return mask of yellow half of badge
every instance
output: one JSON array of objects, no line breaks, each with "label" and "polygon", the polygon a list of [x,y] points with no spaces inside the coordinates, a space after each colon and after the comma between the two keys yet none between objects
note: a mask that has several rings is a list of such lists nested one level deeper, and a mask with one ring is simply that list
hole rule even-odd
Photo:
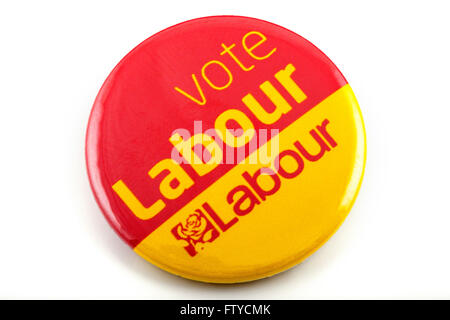
[{"label": "yellow half of badge", "polygon": [[[366,149],[364,126],[358,105],[350,85],[345,85],[280,132],[278,136],[260,148],[210,186],[136,246],[134,250],[147,260],[165,270],[183,277],[204,282],[225,283],[245,282],[270,276],[298,264],[314,252],[336,231],[347,215],[355,199],[361,183],[364,169]],[[251,162],[256,153],[267,155],[268,162],[264,164]]]}]

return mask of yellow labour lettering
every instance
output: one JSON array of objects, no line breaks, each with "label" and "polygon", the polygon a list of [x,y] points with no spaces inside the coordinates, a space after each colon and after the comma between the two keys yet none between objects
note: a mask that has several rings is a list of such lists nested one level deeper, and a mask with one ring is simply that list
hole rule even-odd
[{"label": "yellow labour lettering", "polygon": [[[260,88],[276,107],[271,113],[267,112],[255,98],[252,94],[248,94],[242,98],[243,102],[258,119],[265,124],[272,124],[278,121],[282,115],[290,111],[292,108],[286,100],[274,86],[269,81],[265,81],[260,86]],[[296,68],[292,64],[288,64],[286,68],[276,73],[275,76],[280,83],[293,97],[299,103],[306,99],[306,96],[297,84],[292,79],[290,76]]]},{"label": "yellow labour lettering", "polygon": [[[168,199],[177,199],[184,191],[192,186],[194,182],[186,172],[173,159],[163,159],[154,166],[151,169],[148,173],[150,177],[154,179],[164,172],[169,172],[162,180],[159,187],[161,194]],[[121,199],[133,213],[137,217],[143,220],[147,220],[153,217],[166,207],[163,200],[159,199],[149,207],[145,207],[141,202],[121,179],[112,186],[113,189]]]},{"label": "yellow labour lettering", "polygon": [[[188,163],[189,163],[199,176],[203,176],[211,171],[221,163],[223,155],[222,149],[212,137],[204,133],[195,134],[184,141],[183,137],[179,133],[175,133],[168,139]],[[211,154],[211,158],[206,163],[194,151],[194,146],[203,146]]]},{"label": "yellow labour lettering", "polygon": [[[220,114],[216,119],[215,123],[215,127],[216,131],[221,139],[229,146],[237,148],[243,146],[249,142],[255,135],[255,130],[253,124],[249,118],[241,111],[236,109],[229,109]],[[233,120],[238,123],[241,128],[234,131],[242,131],[240,135],[236,135],[230,132],[230,131],[227,127],[227,121]]]},{"label": "yellow labour lettering", "polygon": [[278,81],[288,92],[295,100],[298,103],[300,103],[307,98],[307,97],[300,87],[297,85],[291,77],[291,74],[296,70],[294,66],[292,64],[288,64],[285,68],[279,71],[275,74],[275,77]]},{"label": "yellow labour lettering", "polygon": [[[214,129],[208,129],[212,132],[199,133],[184,138],[177,132],[173,133],[169,140],[175,148],[199,176],[204,176],[223,162],[223,146],[216,141],[217,136],[229,146],[237,148],[244,146],[256,135],[255,126],[245,113],[237,109],[228,109],[216,117]],[[181,196],[185,191],[194,185],[194,181],[174,159],[163,159],[151,168],[148,173],[152,180],[166,173],[160,182],[159,189],[162,197],[146,208],[122,180],[117,181],[112,187],[117,194],[138,219],[146,220],[151,219],[166,207],[165,200],[174,200]],[[270,81],[264,81],[259,87],[268,98],[275,106],[275,110],[268,112],[259,103],[251,93],[246,95],[241,99],[259,121],[265,124],[272,124],[279,120],[282,115],[287,113],[293,108],[278,90],[274,87]],[[291,64],[287,64],[285,68],[277,72],[274,76],[278,81],[294,99],[298,104],[306,99],[306,95],[291,77],[296,68]],[[316,161],[322,157],[324,153],[330,149],[316,131],[312,130],[311,135],[319,143],[320,151],[311,155],[298,141],[295,146],[308,161]],[[333,148],[337,145],[326,130],[327,120],[316,128]],[[201,104],[207,102],[195,76],[191,75],[202,98],[202,102],[185,93],[181,89],[177,90]],[[244,206],[250,200],[248,196],[239,201],[240,214],[245,215],[253,206]],[[242,130],[242,134],[232,134],[226,125],[230,121],[235,121]],[[258,195],[264,200],[261,195],[273,190],[257,189]],[[247,175],[245,178],[257,186],[256,180]],[[210,158],[205,162],[204,152],[209,152]],[[202,151],[201,158],[196,154],[195,149]],[[275,184],[273,188],[278,189],[278,180],[274,180]],[[233,81],[231,74],[227,86]],[[292,175],[292,172],[282,171],[287,175]],[[233,201],[234,193],[229,200]],[[270,147],[271,143],[266,145]]]},{"label": "yellow labour lettering", "polygon": [[137,217],[143,220],[147,220],[152,218],[162,210],[166,207],[165,203],[160,199],[159,199],[149,207],[145,207],[140,201],[121,179],[112,186],[112,188],[121,199],[133,213]]},{"label": "yellow labour lettering", "polygon": [[164,172],[169,171],[169,173],[163,179],[160,184],[160,191],[163,196],[168,199],[175,199],[179,197],[185,190],[191,187],[194,183],[187,173],[172,159],[164,159],[157,163],[149,172],[150,177],[154,179],[155,178]]}]

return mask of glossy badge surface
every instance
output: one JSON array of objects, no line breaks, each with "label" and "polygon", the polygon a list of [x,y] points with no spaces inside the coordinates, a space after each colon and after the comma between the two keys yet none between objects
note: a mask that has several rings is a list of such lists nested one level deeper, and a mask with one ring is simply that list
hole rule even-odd
[{"label": "glossy badge surface", "polygon": [[286,29],[268,22],[246,17],[221,16],[196,19],[173,26],[150,37],[135,48],[112,71],[97,96],[90,118],[87,132],[86,151],[88,174],[97,202],[111,226],[134,251],[158,267],[182,277],[207,282],[228,283],[249,281],[273,275],[297,264],[314,252],[336,231],[350,210],[361,183],[365,160],[365,135],[360,111],[352,90],[340,72],[322,52],[302,37]]}]

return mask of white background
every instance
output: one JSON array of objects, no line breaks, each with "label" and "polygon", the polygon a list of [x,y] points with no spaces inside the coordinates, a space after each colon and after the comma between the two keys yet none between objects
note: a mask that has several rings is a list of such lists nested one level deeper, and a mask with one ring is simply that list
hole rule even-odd
[{"label": "white background", "polygon": [[[450,109],[450,8],[447,1],[362,1],[168,1],[1,1],[0,9],[0,298],[115,298],[202,299],[254,298],[450,298],[450,169],[449,127]],[[341,70],[355,91],[364,116],[368,142],[368,160],[363,185],[355,206],[339,231],[321,249],[299,266],[271,278],[241,285],[211,285],[184,280],[157,269],[139,257],[123,243],[106,222],[96,204],[89,186],[84,163],[84,137],[90,109],[101,84],[118,61],[139,43],[159,30],[188,19],[216,14],[230,14],[252,16],[282,25],[302,35],[323,50]]]}]

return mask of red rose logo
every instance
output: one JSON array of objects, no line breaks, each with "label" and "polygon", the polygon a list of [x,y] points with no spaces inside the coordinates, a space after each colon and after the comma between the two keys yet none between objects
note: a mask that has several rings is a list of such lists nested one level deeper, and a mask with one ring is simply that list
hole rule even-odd
[{"label": "red rose logo", "polygon": [[173,235],[179,240],[184,240],[188,245],[184,247],[191,256],[195,256],[199,250],[204,250],[204,243],[211,242],[218,237],[219,233],[214,227],[210,221],[204,215],[201,210],[197,209],[195,212],[189,215],[184,223],[179,223],[171,230]]}]

